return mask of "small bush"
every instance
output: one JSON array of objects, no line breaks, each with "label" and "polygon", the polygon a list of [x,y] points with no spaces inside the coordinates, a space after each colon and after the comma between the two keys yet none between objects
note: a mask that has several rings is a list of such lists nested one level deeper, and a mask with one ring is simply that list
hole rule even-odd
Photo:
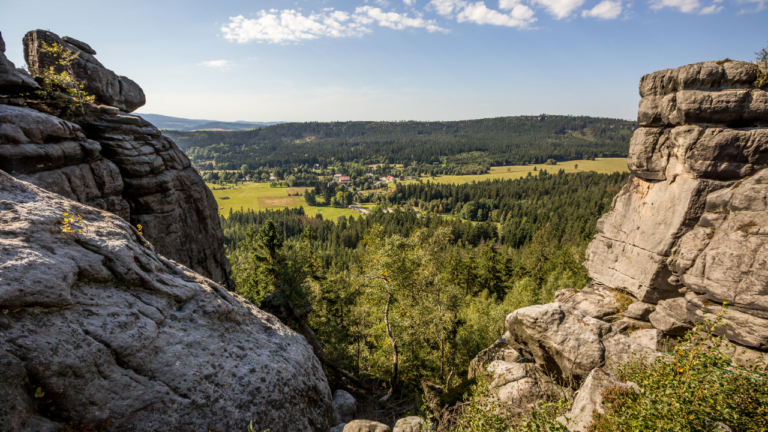
[{"label": "small bush", "polygon": [[670,356],[663,357],[650,364],[639,361],[631,362],[620,367],[618,374],[621,379],[634,382],[642,389],[641,393],[614,388],[605,390],[603,404],[606,413],[594,416],[590,431],[638,431],[642,430],[675,431],[713,431],[721,429],[719,423],[725,424],[736,431],[768,431],[768,379],[758,364],[750,364],[745,367],[737,367],[723,351],[724,344],[729,343],[722,337],[713,337],[714,332],[724,324],[721,313],[713,323],[701,323],[678,344]]}]

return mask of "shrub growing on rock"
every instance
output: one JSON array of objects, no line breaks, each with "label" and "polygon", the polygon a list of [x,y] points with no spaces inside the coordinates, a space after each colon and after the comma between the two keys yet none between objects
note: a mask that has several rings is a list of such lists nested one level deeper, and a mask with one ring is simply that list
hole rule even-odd
[{"label": "shrub growing on rock", "polygon": [[733,361],[722,349],[727,342],[723,337],[712,337],[715,329],[725,324],[721,315],[713,322],[701,323],[678,344],[670,356],[659,358],[654,363],[631,362],[620,367],[618,374],[621,379],[634,382],[643,390],[639,393],[615,388],[605,390],[603,402],[605,413],[594,416],[590,431],[626,431],[649,430],[680,431],[705,431],[724,430],[722,424],[739,431],[768,431],[768,377],[765,373],[764,365],[753,363],[743,367],[734,366]]}]

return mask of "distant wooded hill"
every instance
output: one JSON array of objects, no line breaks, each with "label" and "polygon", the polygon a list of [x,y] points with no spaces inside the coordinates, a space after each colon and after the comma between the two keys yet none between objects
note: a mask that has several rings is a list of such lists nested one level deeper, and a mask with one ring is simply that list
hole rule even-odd
[{"label": "distant wooded hill", "polygon": [[342,162],[408,164],[412,162],[426,164],[439,163],[505,165],[541,163],[549,159],[560,160],[587,159],[595,157],[626,157],[636,122],[616,119],[585,117],[540,115],[443,122],[379,122],[285,123],[248,131],[230,132],[203,131],[189,132],[167,132],[196,164],[215,160],[217,169],[239,169],[244,163],[253,168],[313,164],[328,165],[338,161]]},{"label": "distant wooded hill", "polygon": [[271,125],[281,123],[279,122],[247,122],[243,121],[229,122],[206,120],[188,119],[161,115],[153,114],[137,114],[157,127],[162,130],[177,130],[182,131],[205,130],[214,130],[231,131],[250,130],[265,127]]}]

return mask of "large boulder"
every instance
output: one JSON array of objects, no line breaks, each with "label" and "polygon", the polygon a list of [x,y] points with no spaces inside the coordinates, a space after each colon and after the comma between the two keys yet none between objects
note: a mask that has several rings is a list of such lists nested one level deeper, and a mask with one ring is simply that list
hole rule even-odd
[{"label": "large boulder", "polygon": [[416,416],[410,416],[398,420],[393,428],[393,432],[421,432],[421,429],[424,424],[424,420],[420,417]]},{"label": "large boulder", "polygon": [[391,432],[390,427],[384,424],[378,422],[367,420],[354,420],[344,426],[343,432]]},{"label": "large boulder", "polygon": [[[321,365],[306,340],[273,317],[206,278],[157,254],[136,229],[118,216],[79,203],[18,180],[0,171],[0,376],[0,397],[3,422],[0,430],[43,430],[65,421],[92,423],[108,420],[114,430],[246,430],[252,420],[256,430],[285,431],[328,431],[332,414],[331,394]],[[65,218],[75,218],[66,227]]]},{"label": "large boulder", "polygon": [[509,342],[511,346],[522,353],[525,357],[534,359],[537,366],[548,374],[565,383],[584,380],[592,370],[598,367],[610,367],[635,359],[654,359],[657,353],[621,334],[608,323],[586,316],[574,308],[562,303],[552,303],[519,309],[509,314],[506,319],[506,326],[511,336]]},{"label": "large boulder", "polygon": [[468,369],[468,378],[471,379],[486,373],[489,365],[495,361],[500,360],[512,363],[524,360],[519,352],[509,347],[505,336],[500,338],[489,347],[477,354],[470,362]]},{"label": "large boulder", "polygon": [[61,38],[52,32],[41,30],[35,30],[27,33],[23,39],[25,59],[33,75],[41,75],[43,71],[52,67],[59,72],[61,68],[57,63],[55,58],[42,50],[44,44],[49,45],[57,44],[78,55],[72,63],[72,69],[77,79],[83,82],[83,90],[94,96],[99,103],[115,107],[129,113],[144,105],[146,100],[143,90],[133,81],[126,77],[120,76],[105,67],[94,57],[95,51],[86,44],[75,39],[67,37]]},{"label": "large boulder", "polygon": [[552,377],[546,375],[540,368],[533,364],[519,363],[514,363],[498,360],[491,363],[488,367],[488,371],[493,379],[488,387],[496,394],[500,401],[512,407],[520,409],[528,409],[540,401],[549,398],[557,400],[568,397],[571,393],[566,389],[555,383]]},{"label": "large boulder", "polygon": [[14,64],[5,56],[5,45],[0,32],[0,95],[15,94],[23,93],[33,91],[41,88],[34,79],[24,71],[16,68]]},{"label": "large boulder", "polygon": [[356,414],[356,399],[349,393],[340,389],[333,392],[333,416],[332,425],[337,425],[349,422],[353,420]]},{"label": "large boulder", "polygon": [[559,418],[571,432],[586,432],[591,424],[594,412],[602,414],[605,412],[602,403],[604,392],[608,389],[612,388],[622,391],[633,391],[639,393],[640,389],[635,383],[622,381],[608,371],[601,368],[595,368],[589,375],[579,390],[577,395],[573,402],[569,413],[563,418]]},{"label": "large boulder", "polygon": [[593,283],[580,290],[568,289],[558,291],[555,295],[555,301],[569,305],[575,308],[587,316],[598,319],[602,319],[620,312],[622,308],[620,304],[620,297],[622,294],[615,292],[603,286]]}]

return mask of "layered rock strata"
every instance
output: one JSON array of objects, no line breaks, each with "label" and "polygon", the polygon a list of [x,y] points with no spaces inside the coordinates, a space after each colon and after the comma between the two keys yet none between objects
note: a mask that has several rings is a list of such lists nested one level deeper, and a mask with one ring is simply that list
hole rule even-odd
[{"label": "layered rock strata", "polygon": [[[107,420],[113,430],[246,430],[252,420],[255,430],[327,432],[333,412],[330,390],[319,361],[304,338],[238,296],[227,291],[214,282],[155,253],[151,244],[132,226],[116,215],[77,203],[0,172],[0,378],[0,431],[57,431],[62,422],[75,421],[86,424]],[[64,214],[83,216],[63,232]]]},{"label": "layered rock strata", "polygon": [[[144,104],[145,99],[140,87],[126,78],[115,75],[95,59],[95,51],[84,42],[39,30],[28,33],[24,39],[24,50],[31,72],[40,74],[41,70],[53,66],[50,56],[41,50],[42,44],[58,44],[78,54],[73,70],[77,78],[87,84],[85,90],[94,94],[103,105],[87,106],[87,114],[78,125],[27,107],[0,104],[0,168],[16,177],[85,204],[115,213],[135,226],[141,223],[145,235],[154,245],[159,253],[232,288],[229,265],[223,247],[223,234],[218,217],[218,206],[215,199],[182,151],[156,128],[141,118],[126,113]],[[0,90],[3,84],[3,76],[0,70]],[[4,58],[0,53],[0,69]]]},{"label": "layered rock strata", "polygon": [[639,127],[631,140],[628,164],[633,176],[614,200],[611,211],[598,221],[598,234],[588,248],[585,266],[596,283],[630,294],[638,303],[627,310],[626,315],[643,320],[670,335],[682,335],[697,322],[715,317],[727,301],[731,311],[724,317],[728,325],[718,330],[730,340],[750,348],[765,350],[768,340],[768,169],[768,91],[753,84],[768,72],[766,64],[728,61],[699,63],[643,76],[640,85]]}]

